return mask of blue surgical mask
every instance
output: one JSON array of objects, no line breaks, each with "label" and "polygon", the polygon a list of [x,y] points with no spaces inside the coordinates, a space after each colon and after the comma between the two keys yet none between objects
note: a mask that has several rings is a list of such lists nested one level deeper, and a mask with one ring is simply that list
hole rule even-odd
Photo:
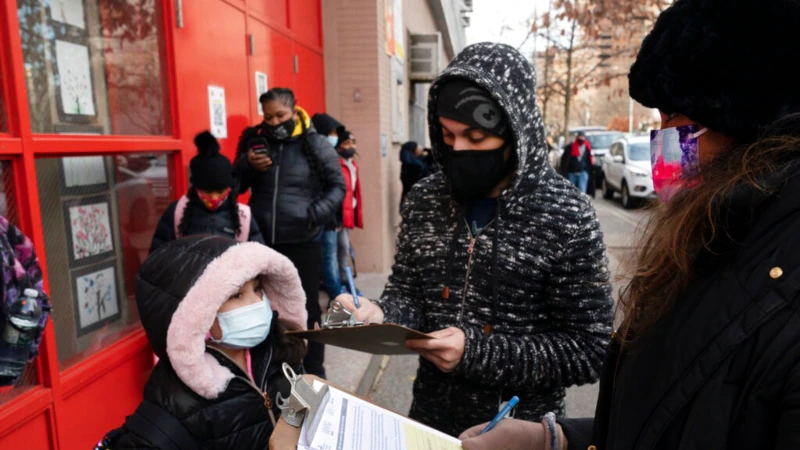
[{"label": "blue surgical mask", "polygon": [[338,143],[338,136],[327,136],[327,139],[333,148],[336,148],[336,146]]},{"label": "blue surgical mask", "polygon": [[273,317],[273,312],[266,294],[262,294],[263,301],[222,313],[217,314],[218,323],[222,331],[222,337],[218,340],[211,337],[213,341],[225,347],[236,349],[249,349],[261,344],[269,334]]}]

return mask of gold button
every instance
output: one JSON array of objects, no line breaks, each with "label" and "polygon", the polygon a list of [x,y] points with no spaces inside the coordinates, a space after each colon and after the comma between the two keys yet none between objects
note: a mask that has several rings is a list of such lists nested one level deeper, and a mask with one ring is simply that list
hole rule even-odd
[{"label": "gold button", "polygon": [[597,447],[595,445],[591,445],[586,449],[589,450],[597,450]]},{"label": "gold button", "polygon": [[779,267],[775,267],[771,269],[769,274],[772,279],[776,279],[780,278],[783,274],[783,270]]}]

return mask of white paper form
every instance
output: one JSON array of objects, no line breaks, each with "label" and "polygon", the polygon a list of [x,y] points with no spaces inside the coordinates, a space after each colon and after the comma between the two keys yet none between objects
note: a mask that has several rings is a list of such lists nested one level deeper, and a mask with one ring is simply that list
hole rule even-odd
[{"label": "white paper form", "polygon": [[[398,414],[385,410],[339,390],[329,387],[330,391],[329,401],[322,411],[323,416],[312,443],[307,440],[305,422],[302,429],[298,449],[304,450],[461,450],[461,442],[457,439],[424,426]],[[315,381],[314,388],[318,390],[320,382]]]}]

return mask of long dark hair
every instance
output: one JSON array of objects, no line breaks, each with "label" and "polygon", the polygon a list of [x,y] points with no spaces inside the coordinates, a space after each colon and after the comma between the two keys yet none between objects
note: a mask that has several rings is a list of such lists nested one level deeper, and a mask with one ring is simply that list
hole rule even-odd
[{"label": "long dark hair", "polygon": [[695,187],[682,191],[669,202],[656,206],[644,230],[643,243],[637,252],[635,269],[632,280],[620,297],[625,312],[624,333],[628,341],[645,334],[686,290],[697,274],[697,258],[705,253],[712,255],[717,253],[722,241],[737,249],[739,244],[726,221],[726,210],[743,197],[765,199],[775,194],[787,180],[800,157],[800,114],[792,114],[781,119],[767,127],[756,142],[736,145],[703,165]]},{"label": "long dark hair", "polygon": [[[302,129],[301,140],[303,153],[308,163],[314,178],[316,179],[321,187],[325,187],[325,179],[323,176],[322,163],[317,157],[314,149],[311,143],[309,130],[306,123],[305,117],[299,117]],[[296,108],[296,97],[292,90],[287,88],[276,87],[271,89],[262,95],[259,99],[261,103],[272,101],[277,101],[288,107],[297,114],[302,115]]]},{"label": "long dark hair", "polygon": [[270,334],[273,344],[274,360],[280,362],[285,362],[292,366],[298,366],[303,360],[306,354],[307,348],[304,340],[293,336],[287,335],[286,331],[302,331],[296,326],[288,322],[281,319],[276,315],[272,322]]},{"label": "long dark hair", "polygon": [[[205,208],[197,193],[196,188],[190,187],[187,196],[189,200],[183,213],[181,221],[178,227],[179,232],[182,237],[188,236],[190,231],[195,209],[194,207]],[[236,237],[242,232],[238,204],[236,200],[238,196],[234,189],[232,189],[226,202],[226,207],[230,215]]]}]

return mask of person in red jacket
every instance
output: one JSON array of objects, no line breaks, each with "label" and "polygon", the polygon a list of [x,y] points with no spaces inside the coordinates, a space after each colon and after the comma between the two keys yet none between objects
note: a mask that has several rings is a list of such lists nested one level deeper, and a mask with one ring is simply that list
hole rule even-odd
[{"label": "person in red jacket", "polygon": [[339,130],[336,149],[339,154],[346,189],[345,196],[342,206],[337,236],[338,240],[338,259],[340,276],[343,282],[347,281],[346,268],[350,266],[350,242],[349,238],[350,230],[357,228],[363,228],[363,215],[359,169],[354,157],[356,153],[356,138],[350,131],[343,128]]}]

